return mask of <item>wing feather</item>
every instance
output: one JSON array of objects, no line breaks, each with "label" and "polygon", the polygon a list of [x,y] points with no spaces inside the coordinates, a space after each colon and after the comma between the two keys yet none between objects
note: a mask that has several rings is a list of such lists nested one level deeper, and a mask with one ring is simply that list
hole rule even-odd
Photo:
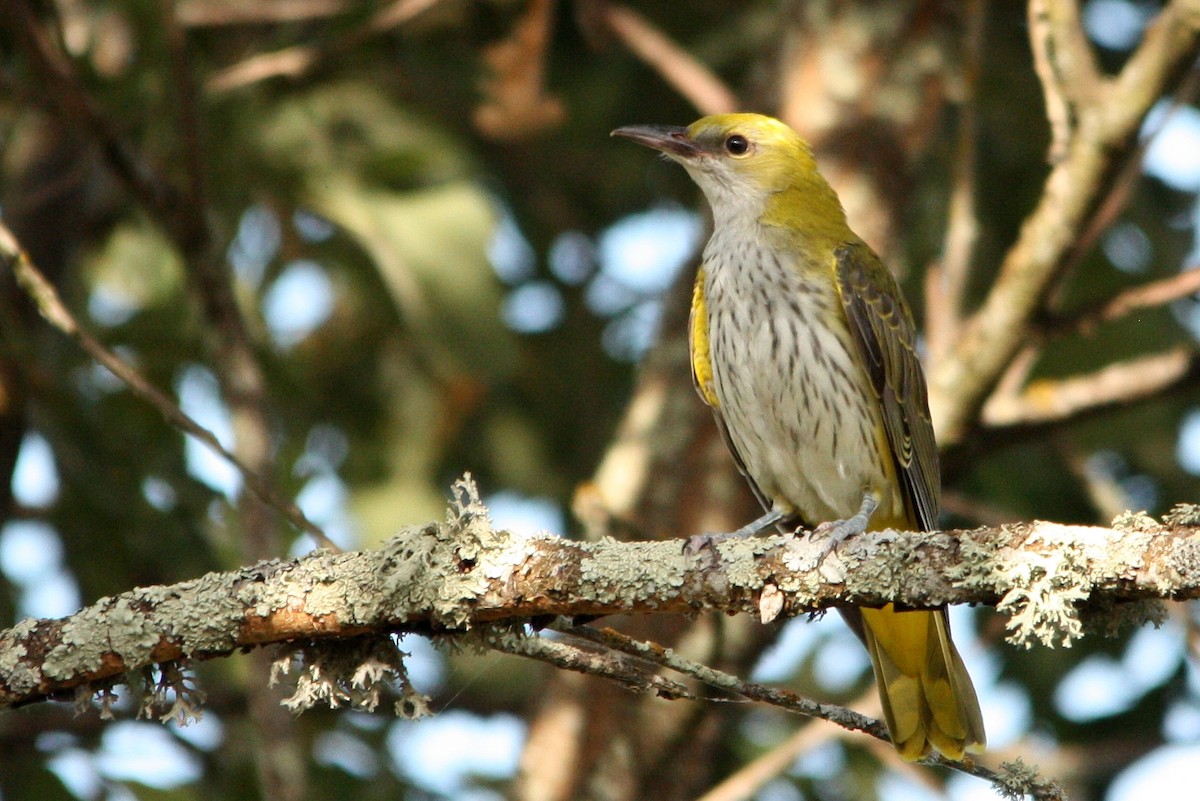
[{"label": "wing feather", "polygon": [[861,242],[843,244],[835,250],[835,266],[839,293],[851,332],[882,410],[884,425],[900,483],[914,524],[923,530],[935,530],[940,506],[940,466],[929,409],[925,379],[915,347],[916,332],[911,313],[892,275],[868,246]]}]

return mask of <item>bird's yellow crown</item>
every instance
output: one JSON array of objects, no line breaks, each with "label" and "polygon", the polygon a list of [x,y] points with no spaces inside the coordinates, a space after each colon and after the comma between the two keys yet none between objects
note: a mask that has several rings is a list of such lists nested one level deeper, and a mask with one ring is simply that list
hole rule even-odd
[{"label": "bird's yellow crown", "polygon": [[707,195],[715,212],[719,204],[729,205],[731,198],[754,199],[761,204],[754,216],[761,224],[780,230],[786,237],[801,236],[811,243],[832,244],[858,240],[849,228],[841,204],[833,190],[819,172],[810,147],[796,132],[779,120],[758,114],[738,113],[714,115],[701,118],[686,129],[688,137],[695,146],[694,152],[667,153],[686,167]]}]

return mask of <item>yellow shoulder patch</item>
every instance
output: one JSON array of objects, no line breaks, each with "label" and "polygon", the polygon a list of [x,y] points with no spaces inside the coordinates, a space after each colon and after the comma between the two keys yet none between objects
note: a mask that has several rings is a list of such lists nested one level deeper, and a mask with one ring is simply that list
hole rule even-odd
[{"label": "yellow shoulder patch", "polygon": [[704,287],[705,272],[701,268],[697,273],[694,286],[689,329],[689,346],[693,378],[696,388],[706,404],[715,409],[720,407],[713,385],[713,381],[708,334],[708,323]]}]

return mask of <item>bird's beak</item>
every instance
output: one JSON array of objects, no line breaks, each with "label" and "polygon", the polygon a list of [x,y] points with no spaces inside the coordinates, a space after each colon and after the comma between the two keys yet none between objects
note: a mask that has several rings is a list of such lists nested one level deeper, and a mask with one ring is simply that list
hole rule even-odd
[{"label": "bird's beak", "polygon": [[656,125],[632,125],[618,128],[612,131],[610,135],[625,138],[654,149],[673,157],[691,158],[700,154],[701,150],[695,140],[690,137],[687,128],[678,126]]}]

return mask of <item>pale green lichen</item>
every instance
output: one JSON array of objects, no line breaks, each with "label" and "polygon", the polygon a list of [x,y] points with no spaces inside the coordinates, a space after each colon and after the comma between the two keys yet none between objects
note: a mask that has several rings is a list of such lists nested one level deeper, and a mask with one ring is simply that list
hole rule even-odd
[{"label": "pale green lichen", "polygon": [[1013,761],[1003,762],[997,771],[994,785],[1001,796],[1012,801],[1021,801],[1028,796],[1047,801],[1060,801],[1066,798],[1064,790],[1056,782],[1046,780],[1040,776],[1036,767],[1027,765],[1019,758]]},{"label": "pale green lichen", "polygon": [[827,563],[836,563],[844,556],[852,565],[851,569],[843,571],[847,581],[847,591],[858,592],[860,587],[890,598],[900,597],[906,588],[923,580],[918,567],[920,563],[914,545],[914,539],[893,530],[878,531],[871,538],[856,538],[842,544],[823,561],[822,568]]},{"label": "pale green lichen", "polygon": [[670,558],[663,558],[664,542],[634,542],[618,544],[606,538],[600,542],[583,546],[583,552],[579,561],[580,579],[592,599],[603,604],[626,602],[631,603],[647,599],[669,588],[677,588],[683,585],[693,564],[684,554],[681,547]]},{"label": "pale green lichen", "polygon": [[399,533],[388,542],[381,553],[379,583],[381,591],[391,608],[428,616],[435,625],[447,628],[464,629],[469,627],[474,604],[485,594],[495,579],[511,575],[527,557],[526,539],[493,527],[469,474],[454,484],[454,498],[445,524],[410,528]]},{"label": "pale green lichen", "polygon": [[[962,532],[957,538],[957,544],[959,559],[958,563],[946,569],[944,576],[952,585],[974,590],[993,591],[998,586],[1002,587],[1003,571],[998,564],[997,555],[988,535],[988,529],[983,528]],[[1002,526],[1001,531],[1004,536],[1008,533],[1008,529]]]},{"label": "pale green lichen", "polygon": [[1147,514],[1144,510],[1136,512],[1127,510],[1114,518],[1112,522],[1112,528],[1125,531],[1147,532],[1160,530],[1161,526],[1155,519]]},{"label": "pale green lichen", "polygon": [[[44,675],[51,679],[64,680],[84,672],[96,670],[101,666],[103,657],[108,654],[116,654],[130,665],[144,661],[149,652],[159,641],[161,636],[149,616],[135,607],[129,596],[114,598],[105,598],[67,619],[60,630],[57,644],[45,655],[42,667]],[[105,632],[105,637],[97,637],[96,632]]]},{"label": "pale green lichen", "polygon": [[197,685],[193,676],[187,674],[179,662],[168,662],[143,668],[140,672],[142,680],[140,684],[130,681],[129,686],[133,692],[142,696],[138,702],[137,718],[156,718],[163,723],[173,720],[181,727],[202,719],[205,694]]},{"label": "pale green lichen", "polygon": [[[1107,529],[1060,525],[1041,522],[1033,524],[1024,546],[992,553],[985,567],[989,583],[1006,591],[996,609],[1010,614],[1008,641],[1027,648],[1036,642],[1046,646],[1068,646],[1085,632],[1079,612],[1094,590],[1094,577],[1126,575],[1142,568],[1147,547],[1159,528],[1158,524],[1148,527],[1143,515],[1126,514],[1119,519],[1125,533],[1116,548],[1111,533]],[[974,564],[977,547],[968,536],[960,541],[963,556]]]},{"label": "pale green lichen", "polygon": [[1200,526],[1200,504],[1188,503],[1177,503],[1169,512],[1163,516],[1163,522],[1171,526]]},{"label": "pale green lichen", "polygon": [[[0,675],[4,675],[7,688],[15,695],[27,694],[38,686],[41,676],[37,666],[29,664],[26,659],[27,651],[23,645],[16,645],[0,649]],[[38,626],[38,621],[27,617],[6,632],[6,638],[16,642],[23,642],[34,633]]]},{"label": "pale green lichen", "polygon": [[1044,545],[1040,552],[1031,549],[1013,553],[1002,567],[1008,589],[997,606],[998,611],[1010,613],[1011,617],[1007,625],[1010,643],[1029,648],[1035,641],[1050,647],[1057,643],[1067,647],[1083,633],[1076,606],[1089,596],[1084,584],[1088,574],[1086,556],[1069,531],[1060,526],[1040,524],[1028,541],[1030,545],[1039,541]]},{"label": "pale green lichen", "polygon": [[758,557],[768,553],[791,539],[790,535],[776,535],[778,536],[734,539],[722,543],[717,547],[721,555],[725,582],[732,588],[755,590],[763,586],[763,577],[757,561]]},{"label": "pale green lichen", "polygon": [[1155,582],[1165,595],[1183,586],[1194,586],[1198,576],[1200,576],[1200,539],[1193,537],[1173,538],[1168,561],[1167,559],[1163,568],[1154,573]]},{"label": "pale green lichen", "polygon": [[392,707],[397,715],[412,718],[422,717],[429,712],[429,699],[412,688],[403,660],[405,655],[388,636],[380,637],[366,637],[347,642],[332,641],[311,643],[296,651],[283,654],[272,665],[270,683],[274,685],[296,665],[298,669],[295,691],[282,703],[297,714],[318,705],[325,705],[332,709],[346,707],[373,713],[379,706],[385,693],[398,695],[399,699]]}]

